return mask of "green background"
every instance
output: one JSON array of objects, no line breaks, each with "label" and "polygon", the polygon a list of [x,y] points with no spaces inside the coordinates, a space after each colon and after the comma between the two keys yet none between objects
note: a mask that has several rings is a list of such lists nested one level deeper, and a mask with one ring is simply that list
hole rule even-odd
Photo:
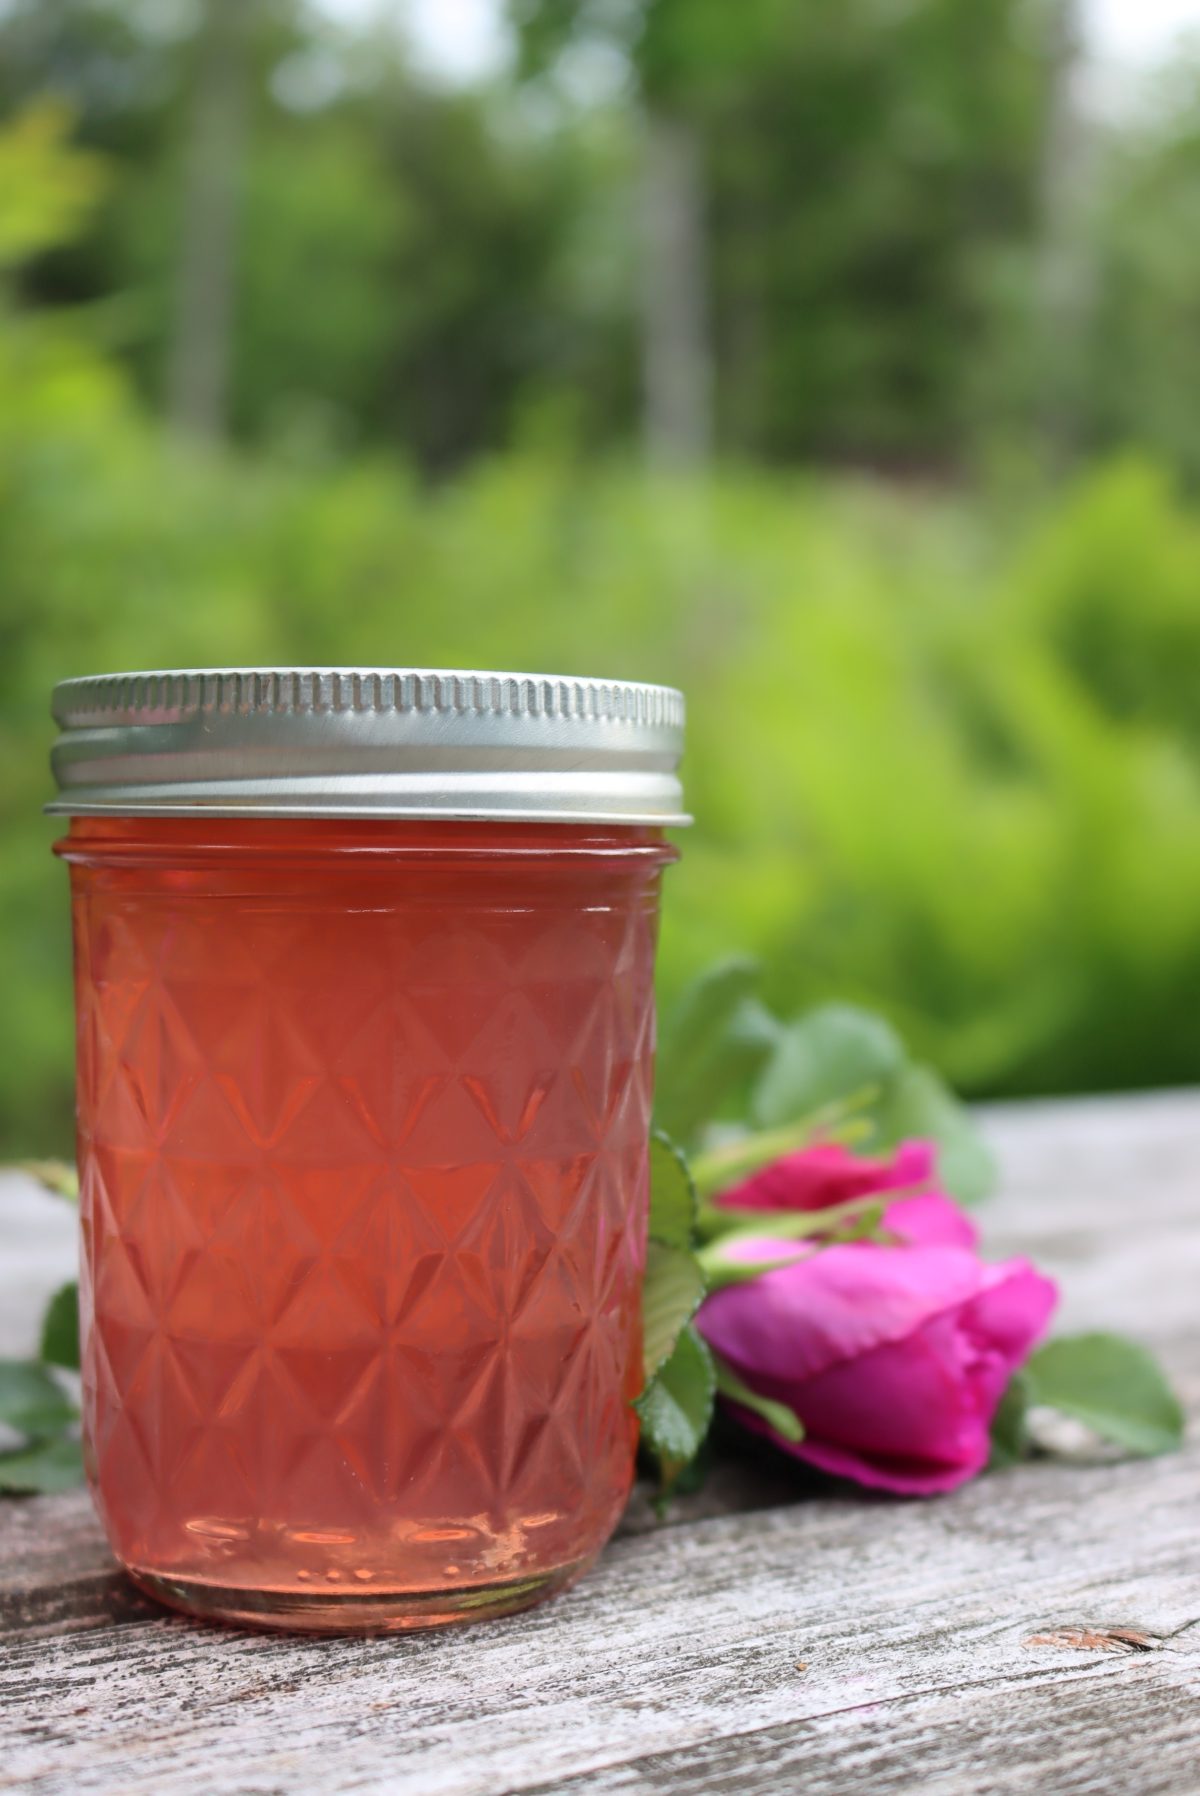
[{"label": "green background", "polygon": [[[172,418],[167,369],[178,346],[179,238],[210,12],[110,4],[11,7],[0,22],[0,993],[0,1147],[10,1155],[69,1147],[71,1035],[66,877],[49,856],[48,691],[59,677],[127,667],[263,663],[501,666],[669,681],[688,692],[687,792],[697,823],[669,880],[662,977],[665,993],[730,951],[761,959],[763,995],[784,1014],[832,994],[879,1007],[970,1096],[1179,1084],[1200,1073],[1200,444],[1199,112],[1188,66],[1171,69],[1155,106],[1093,131],[1084,187],[1072,173],[1051,4],[782,5],[513,6],[522,59],[484,91],[449,91],[388,46],[263,0],[246,41],[228,392],[219,429],[202,436]],[[640,446],[637,173],[649,118],[688,129],[703,153],[714,412],[712,451],[650,467]],[[582,53],[609,56],[607,84],[578,97]],[[295,104],[306,68],[333,96]]]}]

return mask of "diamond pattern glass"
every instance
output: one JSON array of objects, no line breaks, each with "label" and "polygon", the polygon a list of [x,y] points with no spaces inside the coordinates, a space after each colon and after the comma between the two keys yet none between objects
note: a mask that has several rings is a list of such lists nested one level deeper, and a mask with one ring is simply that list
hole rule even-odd
[{"label": "diamond pattern glass", "polygon": [[72,864],[77,978],[85,1424],[89,1477],[115,1552],[142,1584],[170,1602],[219,1617],[315,1628],[402,1627],[520,1606],[578,1575],[613,1529],[629,1488],[635,1443],[653,1038],[652,976],[660,867],[670,854],[653,831],[388,823],[77,819],[63,851]]}]

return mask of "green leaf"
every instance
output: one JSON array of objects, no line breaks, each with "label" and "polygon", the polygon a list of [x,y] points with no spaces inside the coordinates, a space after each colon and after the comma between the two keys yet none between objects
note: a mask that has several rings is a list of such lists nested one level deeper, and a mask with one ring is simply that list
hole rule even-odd
[{"label": "green leaf", "polygon": [[84,1472],[81,1443],[75,1438],[61,1438],[0,1455],[0,1492],[29,1494],[58,1492],[74,1488],[84,1481]]},{"label": "green leaf", "polygon": [[0,1364],[0,1421],[19,1433],[34,1436],[58,1432],[76,1417],[75,1407],[49,1370],[36,1361],[2,1360]]},{"label": "green leaf", "polygon": [[793,1445],[804,1439],[805,1432],[803,1423],[789,1405],[761,1396],[746,1385],[729,1364],[719,1356],[714,1355],[717,1390],[721,1395],[760,1416],[782,1438]]},{"label": "green leaf", "polygon": [[711,1424],[716,1387],[716,1376],[710,1351],[693,1326],[688,1325],[678,1337],[673,1353],[634,1405],[641,1420],[642,1443],[661,1461],[668,1476],[696,1456]]},{"label": "green leaf", "polygon": [[896,1076],[906,1061],[903,1045],[891,1026],[881,1018],[852,1006],[831,1003],[800,1018],[783,1031],[775,1052],[765,1068],[754,1092],[754,1111],[758,1122],[767,1129],[796,1122],[870,1087],[883,1087]]},{"label": "green leaf", "polygon": [[1030,1400],[1030,1380],[1024,1372],[1017,1372],[1010,1380],[993,1419],[991,1430],[991,1451],[988,1469],[1007,1469],[1027,1457],[1029,1445],[1027,1417]]},{"label": "green leaf", "polygon": [[672,1353],[679,1335],[697,1309],[705,1291],[704,1273],[690,1250],[651,1240],[648,1246],[646,1272],[643,1290],[643,1347],[645,1378],[648,1384]]},{"label": "green leaf", "polygon": [[[712,1470],[712,1455],[710,1450],[711,1430],[703,1439],[699,1453],[677,1470],[672,1469],[669,1491],[663,1494],[672,1498],[699,1493],[704,1487]],[[663,1500],[659,1499],[658,1509],[660,1520],[664,1512]]]},{"label": "green leaf", "polygon": [[947,1191],[965,1205],[974,1203],[986,1197],[995,1184],[996,1170],[993,1156],[981,1138],[968,1112],[938,1074],[927,1066],[911,1065],[902,1068],[884,1091],[875,1113],[877,1135],[872,1147],[886,1148],[915,1137],[933,1138],[938,1146],[938,1176]]},{"label": "green leaf", "polygon": [[1054,1339],[1032,1356],[1025,1369],[1030,1383],[1030,1400],[1079,1419],[1100,1436],[1141,1457],[1172,1451],[1181,1443],[1184,1422],[1181,1406],[1154,1357],[1144,1347],[1124,1338],[1103,1332]]},{"label": "green leaf", "polygon": [[78,1201],[79,1183],[76,1168],[68,1163],[55,1160],[32,1160],[20,1163],[18,1169],[33,1178],[48,1191],[70,1201]]},{"label": "green leaf", "polygon": [[758,963],[740,957],[719,963],[689,986],[665,1018],[660,1031],[656,1075],[656,1119],[675,1140],[687,1142],[714,1117],[728,1094],[755,1074],[774,1050],[780,1025],[751,995],[758,980]]},{"label": "green leaf", "polygon": [[40,1351],[42,1362],[72,1370],[78,1370],[80,1365],[79,1319],[78,1308],[78,1285],[73,1281],[60,1288],[51,1299],[43,1318]]},{"label": "green leaf", "polygon": [[698,1208],[696,1192],[687,1162],[682,1154],[662,1131],[655,1131],[651,1136],[649,1153],[650,1183],[649,1233],[651,1238],[667,1245],[690,1248],[694,1237]]}]

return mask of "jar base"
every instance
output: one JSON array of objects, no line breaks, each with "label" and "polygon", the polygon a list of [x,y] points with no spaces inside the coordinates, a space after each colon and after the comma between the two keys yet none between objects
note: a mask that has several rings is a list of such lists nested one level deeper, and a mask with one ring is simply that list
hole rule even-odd
[{"label": "jar base", "polygon": [[397,1592],[319,1592],[248,1589],[162,1575],[131,1566],[124,1568],[136,1587],[162,1605],[202,1620],[240,1628],[326,1635],[363,1635],[424,1630],[511,1615],[557,1595],[583,1575],[594,1561],[594,1556],[528,1577],[498,1583],[435,1591]]}]

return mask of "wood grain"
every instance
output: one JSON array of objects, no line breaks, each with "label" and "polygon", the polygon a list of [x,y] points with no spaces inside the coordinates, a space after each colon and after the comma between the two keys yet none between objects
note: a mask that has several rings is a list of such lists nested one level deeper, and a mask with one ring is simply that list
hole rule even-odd
[{"label": "wood grain", "polygon": [[[329,1642],[218,1633],[151,1611],[114,1572],[83,1497],[43,1499],[0,1507],[0,1788],[40,1796],[327,1793],[361,1796],[574,1796],[575,1792],[734,1793],[934,1792],[938,1796],[1028,1791],[1194,1796],[1200,1785],[1200,1445],[1165,1460],[1107,1466],[1034,1463],[931,1503],[891,1503],[848,1495],[760,1454],[676,1508],[669,1527],[657,1529],[643,1494],[598,1568],[575,1592],[529,1615],[447,1634]],[[994,1111],[986,1123],[1005,1163],[1006,1189],[986,1218],[998,1251],[1027,1251],[1065,1280],[1069,1326],[1125,1326],[1153,1340],[1190,1396],[1200,1399],[1200,1097],[1182,1096]],[[48,1283],[69,1272],[45,1250]]]},{"label": "wood grain", "polygon": [[887,1705],[845,1710],[782,1728],[767,1729],[535,1786],[527,1796],[632,1796],[676,1790],[707,1796],[774,1796],[800,1789],[808,1796],[843,1796],[868,1789],[875,1796],[950,1796],[1006,1796],[1035,1791],[1061,1796],[1181,1796],[1196,1789],[1196,1719],[1177,1681],[1148,1666],[1137,1676],[1116,1680],[1094,1668],[1069,1678],[1039,1670],[1022,1681],[1004,1679],[926,1691]]}]

